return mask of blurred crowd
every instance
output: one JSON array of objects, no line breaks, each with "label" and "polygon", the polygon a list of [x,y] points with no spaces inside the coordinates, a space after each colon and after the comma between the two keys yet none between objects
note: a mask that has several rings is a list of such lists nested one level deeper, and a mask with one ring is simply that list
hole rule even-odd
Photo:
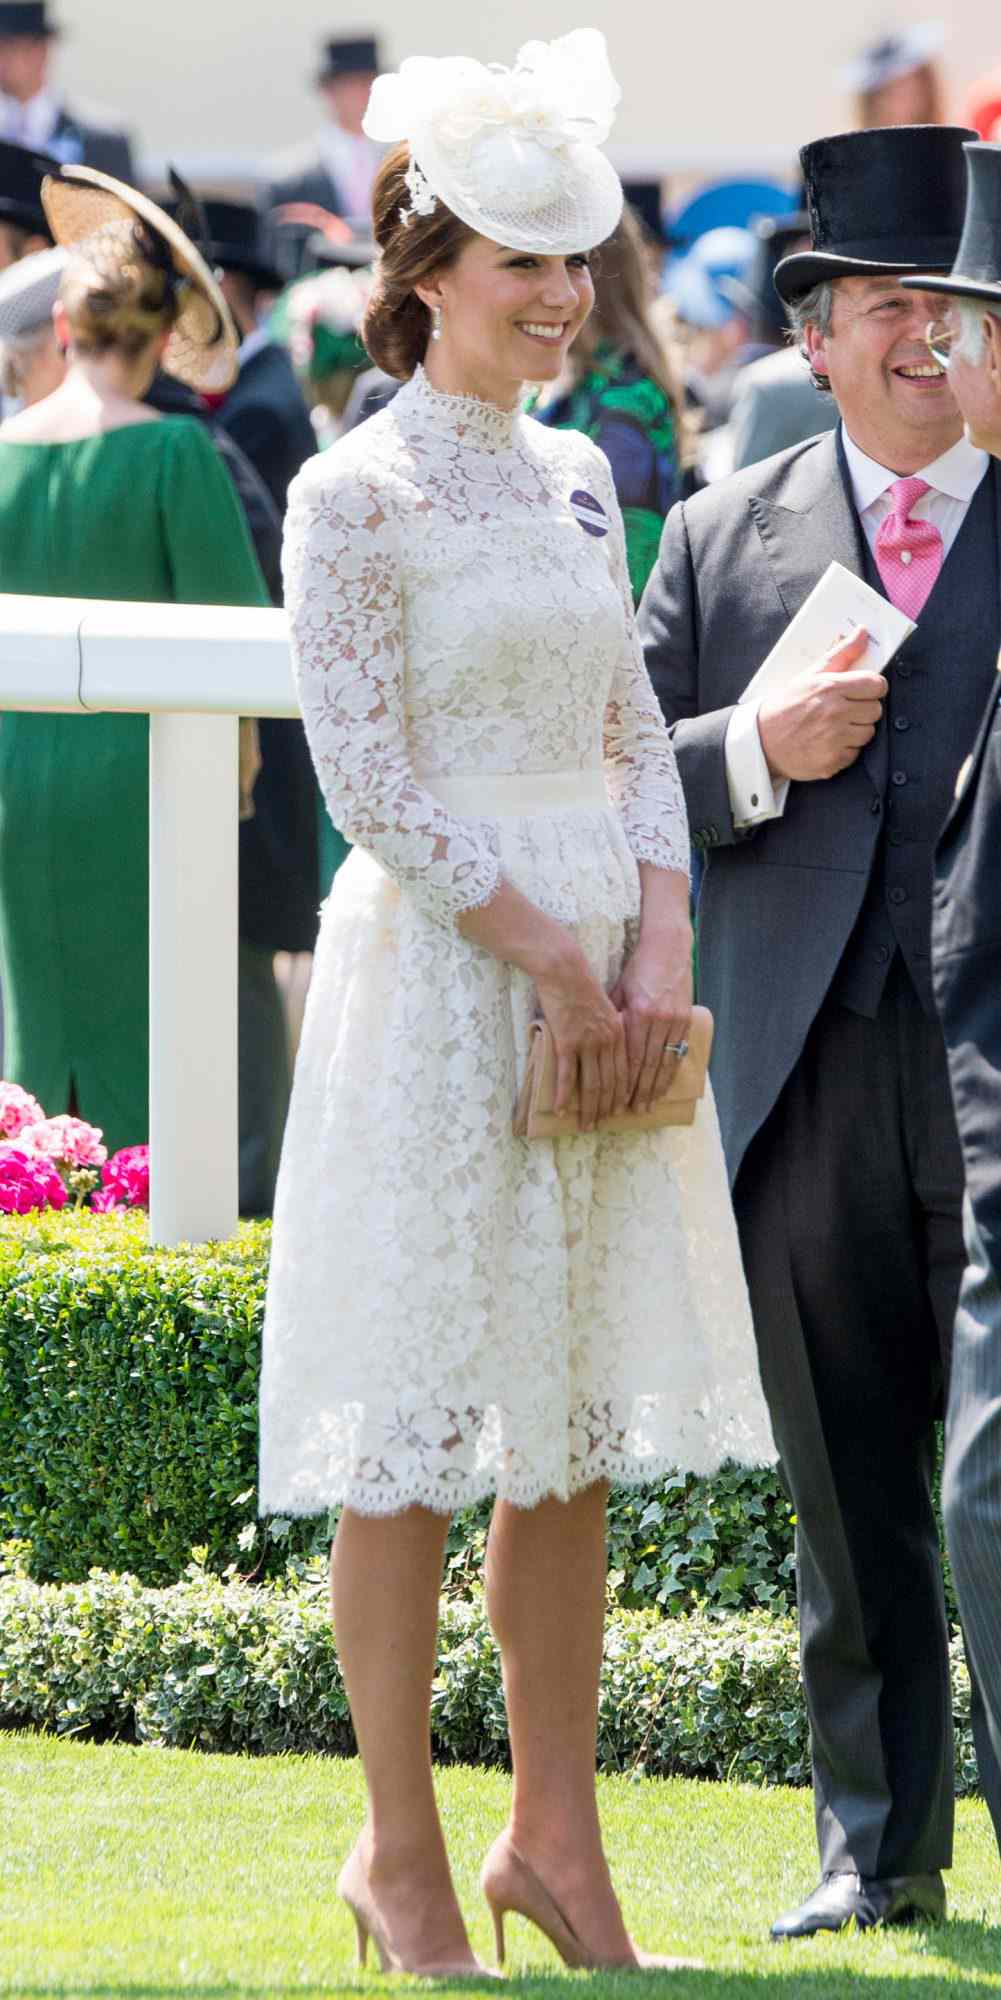
[{"label": "blurred crowd", "polygon": [[[299,148],[265,166],[256,187],[190,187],[177,175],[146,193],[192,245],[224,301],[235,346],[234,381],[170,362],[169,342],[150,370],[132,366],[158,311],[124,268],[105,275],[109,318],[85,339],[59,310],[74,245],[59,240],[42,188],[62,169],[81,165],[133,190],[140,180],[128,131],[63,97],[57,24],[45,0],[0,0],[0,376],[5,420],[59,406],[70,352],[89,357],[86,394],[63,436],[29,430],[0,445],[0,590],[281,603],[281,535],[288,485],[304,461],[379,408],[400,385],[370,365],[359,335],[374,266],[370,197],[382,150],[361,129],[372,80],[386,65],[375,33],[326,42],[315,75],[317,127]],[[657,180],[628,181],[624,220],[596,260],[597,305],[561,380],[529,395],[540,422],[584,430],[608,454],[625,520],[631,583],[638,603],[655,560],[662,525],[675,499],[835,423],[835,412],[791,340],[772,278],[776,263],[810,238],[801,189],[789,183],[730,178],[673,198]],[[2,1072],[109,1130],[116,1146],[147,1138],[145,832],[132,843],[126,869],[115,836],[125,798],[137,828],[145,810],[145,719],[104,717],[91,726],[76,792],[66,776],[82,746],[63,717],[27,716],[0,726],[0,963],[8,1017]],[[269,1213],[318,908],[346,849],[321,805],[299,723],[261,722],[241,826],[240,945],[241,1209]],[[89,522],[113,449],[108,435],[137,423],[136,411],[186,417],[202,452],[177,479],[174,506],[187,506],[208,452],[237,508],[231,566],[210,560],[160,506],[134,577],[124,572],[111,481],[99,536],[64,533],[74,507]],[[862,50],[849,75],[860,127],[942,121],[942,24],[924,22]],[[54,495],[25,485],[24,442],[83,446],[91,450]],[[37,568],[4,559],[3,509],[38,508]],[[64,888],[47,903],[23,892],[25,787],[39,874],[49,848]],[[1001,132],[1001,70],[972,90],[966,116],[985,138]],[[58,507],[63,564],[42,561]],[[93,757],[107,755],[105,798],[95,798]],[[108,1062],[93,1073],[93,1048],[104,1041]],[[65,1001],[58,1001],[53,963],[63,965]],[[79,996],[96,979],[99,988],[90,1012]],[[67,852],[79,857],[79,880],[64,865]],[[143,511],[142,481],[128,504]],[[113,993],[100,965],[116,967]]]}]

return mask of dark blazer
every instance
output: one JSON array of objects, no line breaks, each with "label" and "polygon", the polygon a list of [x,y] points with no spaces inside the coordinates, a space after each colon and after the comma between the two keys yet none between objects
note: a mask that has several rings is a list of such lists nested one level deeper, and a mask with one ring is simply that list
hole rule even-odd
[{"label": "dark blazer", "polygon": [[[864,544],[837,435],[829,432],[732,476],[672,510],[665,527],[660,554],[641,606],[640,625],[649,671],[673,735],[695,840],[708,857],[700,904],[700,986],[717,1022],[713,1075],[731,1178],[798,1060],[862,908],[879,836],[888,760],[886,722],[853,766],[827,781],[792,785],[784,817],[741,836],[733,826],[723,752],[727,727],[740,693],[832,559],[859,575],[864,571]],[[991,489],[1000,544],[999,483]]]},{"label": "dark blazer", "polygon": [[967,1187],[979,1231],[995,1273],[1001,1272],[1001,682],[991,691],[975,748],[959,779],[956,802],[940,839],[936,860],[932,940],[934,987],[946,1040],[952,1088],[967,1175]]},{"label": "dark blazer", "polygon": [[295,278],[303,269],[305,246],[312,232],[312,227],[275,223],[272,212],[282,204],[304,202],[316,204],[338,215],[346,214],[347,205],[344,193],[329,173],[318,144],[314,141],[277,162],[274,179],[262,189],[260,201],[267,258],[287,278]]},{"label": "dark blazer", "polygon": [[268,489],[280,516],[284,516],[288,485],[306,459],[316,453],[317,441],[307,406],[286,349],[274,341],[256,351],[241,367],[238,379],[219,408],[220,422],[247,457]]},{"label": "dark blazer", "polygon": [[108,174],[132,186],[136,186],[136,173],[130,139],[127,133],[104,123],[98,113],[82,109],[77,112],[63,105],[47,147],[63,164],[82,163]]}]

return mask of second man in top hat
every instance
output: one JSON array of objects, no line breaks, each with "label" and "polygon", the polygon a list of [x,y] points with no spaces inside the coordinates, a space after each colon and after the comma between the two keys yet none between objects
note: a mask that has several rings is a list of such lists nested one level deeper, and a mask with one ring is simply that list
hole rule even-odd
[{"label": "second man in top hat", "polygon": [[309,227],[276,222],[275,212],[288,205],[310,204],[338,215],[366,238],[371,232],[371,196],[376,172],[384,150],[362,132],[362,122],[372,84],[382,66],[376,37],[365,35],[328,41],[315,81],[327,113],[315,136],[303,146],[276,161],[270,182],[264,192],[264,210],[276,261],[285,276],[295,276],[301,271]]}]

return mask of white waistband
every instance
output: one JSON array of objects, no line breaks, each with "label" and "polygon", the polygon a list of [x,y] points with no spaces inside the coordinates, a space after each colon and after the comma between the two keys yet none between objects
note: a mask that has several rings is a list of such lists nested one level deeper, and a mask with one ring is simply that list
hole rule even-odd
[{"label": "white waistband", "polygon": [[421,782],[448,810],[459,816],[491,818],[524,816],[544,812],[579,809],[608,809],[609,801],[602,767],[595,767],[582,770],[501,774],[490,773],[449,776],[438,774],[421,776]]}]

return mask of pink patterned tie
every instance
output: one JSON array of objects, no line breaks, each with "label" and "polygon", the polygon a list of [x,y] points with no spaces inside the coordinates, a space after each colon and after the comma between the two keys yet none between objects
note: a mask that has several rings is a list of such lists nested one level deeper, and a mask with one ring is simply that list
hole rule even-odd
[{"label": "pink patterned tie", "polygon": [[937,527],[928,520],[910,518],[912,509],[920,498],[930,490],[928,483],[916,476],[898,479],[891,488],[892,510],[881,522],[875,541],[875,562],[891,602],[911,619],[917,619],[939,575],[944,557],[942,537]]}]

